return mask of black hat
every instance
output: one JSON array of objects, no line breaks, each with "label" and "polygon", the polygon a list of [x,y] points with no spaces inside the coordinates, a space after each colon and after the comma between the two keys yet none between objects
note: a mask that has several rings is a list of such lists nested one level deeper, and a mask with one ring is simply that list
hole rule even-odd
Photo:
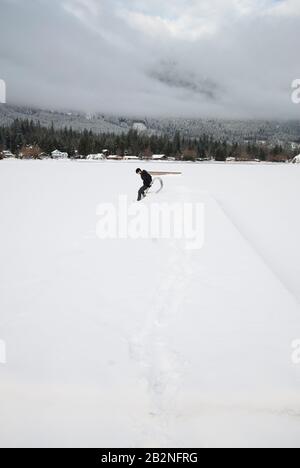
[{"label": "black hat", "polygon": [[137,169],[136,170],[136,174],[140,174],[138,173],[142,172],[140,168],[139,168]]}]

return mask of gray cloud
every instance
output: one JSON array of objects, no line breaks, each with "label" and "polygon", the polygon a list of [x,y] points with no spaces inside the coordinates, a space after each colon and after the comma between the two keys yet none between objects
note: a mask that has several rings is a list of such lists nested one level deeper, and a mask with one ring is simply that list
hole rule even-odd
[{"label": "gray cloud", "polygon": [[266,0],[201,0],[174,0],[170,2],[166,0],[50,0],[0,0],[0,77],[7,81],[8,102],[46,107],[136,115],[155,115],[219,117],[300,118],[300,107],[291,103],[291,81],[300,76],[297,49],[300,21],[300,6],[297,0],[270,1]]},{"label": "gray cloud", "polygon": [[220,91],[218,84],[211,80],[202,77],[193,72],[187,73],[178,66],[179,63],[162,61],[157,67],[149,72],[149,76],[170,87],[178,88],[189,92],[191,97],[198,94],[209,100],[216,100]]}]

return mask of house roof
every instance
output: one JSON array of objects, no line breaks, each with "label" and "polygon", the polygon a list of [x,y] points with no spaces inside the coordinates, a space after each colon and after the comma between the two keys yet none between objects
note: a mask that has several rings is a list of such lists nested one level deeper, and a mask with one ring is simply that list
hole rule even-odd
[{"label": "house roof", "polygon": [[152,157],[152,159],[158,159],[156,160],[162,159],[167,156],[164,154],[154,154]]},{"label": "house roof", "polygon": [[68,154],[65,152],[63,152],[59,150],[56,150],[52,151],[51,155],[52,153],[52,155],[55,154]]}]

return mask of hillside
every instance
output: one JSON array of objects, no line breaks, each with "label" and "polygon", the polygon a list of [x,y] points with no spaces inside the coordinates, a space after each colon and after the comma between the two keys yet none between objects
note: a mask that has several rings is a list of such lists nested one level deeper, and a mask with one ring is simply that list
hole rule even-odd
[{"label": "hillside", "polygon": [[215,139],[224,139],[230,142],[233,141],[242,142],[246,140],[266,141],[273,144],[277,143],[300,142],[300,121],[271,121],[202,119],[166,118],[157,119],[153,118],[139,118],[99,114],[88,115],[83,113],[67,111],[62,112],[7,105],[0,105],[0,124],[9,124],[15,119],[31,119],[36,122],[40,122],[44,126],[49,126],[54,123],[55,128],[71,127],[76,130],[88,129],[96,133],[113,133],[118,134],[128,131],[133,128],[139,131],[145,131],[149,134],[162,133],[172,137],[179,130],[183,136],[195,138],[202,134],[212,135]]}]

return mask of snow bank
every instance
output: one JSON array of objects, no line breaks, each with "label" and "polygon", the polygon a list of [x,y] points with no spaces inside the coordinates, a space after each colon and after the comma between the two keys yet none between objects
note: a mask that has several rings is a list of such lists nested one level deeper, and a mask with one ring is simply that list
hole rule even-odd
[{"label": "snow bank", "polygon": [[299,155],[295,157],[292,162],[292,163],[296,164],[294,163],[300,163],[300,155]]}]

